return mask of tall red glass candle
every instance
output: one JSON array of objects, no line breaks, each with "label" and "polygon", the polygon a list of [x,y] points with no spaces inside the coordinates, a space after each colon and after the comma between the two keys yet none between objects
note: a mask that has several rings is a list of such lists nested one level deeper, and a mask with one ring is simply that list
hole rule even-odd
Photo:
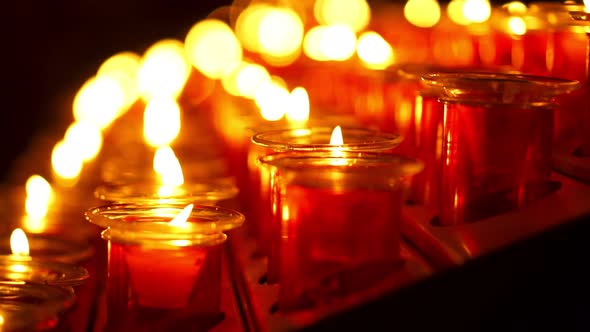
[{"label": "tall red glass candle", "polygon": [[[333,150],[346,151],[382,151],[389,150],[397,146],[403,139],[398,135],[381,132],[365,128],[347,127],[342,128],[342,132],[344,144],[336,146],[330,144],[330,140],[334,127],[319,126],[305,128],[298,128],[266,131],[255,134],[252,138],[253,143],[264,151],[257,157],[259,158],[272,152],[285,151],[329,151]],[[268,257],[267,282],[272,283],[279,282],[281,223],[281,218],[279,189],[277,185],[277,170],[273,165],[263,162],[263,167],[259,167],[260,183],[259,209],[260,213],[258,223],[259,227],[258,238]]]},{"label": "tall red glass candle", "polygon": [[279,310],[286,311],[322,306],[369,288],[391,272],[400,262],[400,219],[406,178],[421,170],[421,163],[417,160],[384,153],[324,151],[316,152],[302,152],[292,151],[273,154],[263,157],[264,161],[275,166],[278,171],[277,180],[280,188],[281,244]]},{"label": "tall red glass candle", "polygon": [[445,103],[443,132],[440,210],[440,221],[444,226],[474,221],[516,209],[538,198],[534,186],[547,181],[552,169],[551,157],[554,97],[574,90],[579,86],[579,82],[547,77],[493,73],[435,73],[422,76],[427,84],[443,88],[441,99]]},{"label": "tall red glass candle", "polygon": [[114,204],[87,210],[86,217],[89,221],[106,228],[102,235],[109,245],[109,260],[107,286],[107,330],[112,331],[143,331],[147,328],[161,330],[190,326],[204,329],[220,320],[222,245],[226,238],[224,231],[240,226],[245,218],[238,212],[216,207],[196,206],[191,210],[186,223],[181,225],[172,225],[168,222],[182,211],[182,206],[172,204],[168,205],[148,204],[137,205],[129,204]]}]

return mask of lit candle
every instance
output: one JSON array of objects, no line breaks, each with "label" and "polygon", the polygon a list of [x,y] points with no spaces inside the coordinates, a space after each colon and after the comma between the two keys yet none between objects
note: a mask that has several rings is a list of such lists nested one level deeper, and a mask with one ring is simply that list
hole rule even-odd
[{"label": "lit candle", "polygon": [[[400,218],[406,179],[422,169],[419,161],[386,153],[352,152],[338,149],[330,151],[310,152],[281,152],[263,157],[263,161],[278,169],[277,182],[279,186],[279,209],[281,227],[280,246],[280,277],[279,310],[287,311],[324,305],[379,284],[380,277],[391,276],[400,261]],[[358,273],[364,269],[372,272]]]},{"label": "lit candle", "polygon": [[212,318],[219,317],[220,306],[222,250],[222,245],[226,238],[224,231],[240,226],[244,219],[240,213],[218,207],[165,205],[144,204],[140,205],[126,204],[115,204],[92,209],[86,212],[86,218],[91,222],[105,228],[102,235],[109,244],[109,259],[107,289],[107,326],[116,329],[142,330],[149,326],[166,329],[167,324],[199,324],[199,318]]}]

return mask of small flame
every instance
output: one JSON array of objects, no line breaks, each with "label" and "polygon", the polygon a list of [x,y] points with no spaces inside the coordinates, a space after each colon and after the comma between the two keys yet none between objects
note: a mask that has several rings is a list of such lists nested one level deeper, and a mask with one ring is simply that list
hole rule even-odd
[{"label": "small flame", "polygon": [[287,120],[294,123],[298,124],[302,124],[306,122],[309,118],[310,113],[309,96],[306,89],[302,87],[297,87],[292,90],[289,97],[290,101],[287,105],[286,116]]},{"label": "small flame", "polygon": [[255,93],[255,104],[259,107],[261,116],[268,121],[277,121],[283,118],[286,112],[285,107],[290,98],[290,92],[276,80],[272,79],[269,81],[262,83]]},{"label": "small flame", "polygon": [[44,217],[47,215],[50,204],[53,198],[53,191],[49,182],[39,175],[33,175],[26,181],[26,193],[25,206],[26,216],[24,219],[23,227],[29,231],[39,233],[45,230],[46,224]]},{"label": "small flame", "polygon": [[160,177],[161,184],[164,186],[181,186],[184,182],[184,178],[182,168],[179,161],[174,152],[168,145],[157,149],[154,155],[153,164],[153,169]]},{"label": "small flame", "polygon": [[342,145],[344,144],[343,139],[342,130],[340,126],[339,125],[335,127],[332,132],[329,144],[332,145]]},{"label": "small flame", "polygon": [[10,239],[10,244],[12,255],[19,256],[29,256],[30,253],[29,248],[29,244],[26,233],[20,228],[13,229]]},{"label": "small flame", "polygon": [[156,98],[149,101],[145,108],[143,130],[144,137],[147,143],[153,147],[166,146],[172,143],[179,134],[181,126],[181,112],[179,104],[175,99],[169,98]]},{"label": "small flame", "polygon": [[188,225],[187,221],[193,209],[193,204],[189,204],[185,207],[184,207],[182,211],[169,222],[169,225],[177,227],[184,227]]},{"label": "small flame", "polygon": [[83,163],[83,159],[71,145],[66,141],[62,140],[55,145],[52,151],[51,160],[53,171],[61,180],[67,180],[72,181],[77,179],[82,171]]}]

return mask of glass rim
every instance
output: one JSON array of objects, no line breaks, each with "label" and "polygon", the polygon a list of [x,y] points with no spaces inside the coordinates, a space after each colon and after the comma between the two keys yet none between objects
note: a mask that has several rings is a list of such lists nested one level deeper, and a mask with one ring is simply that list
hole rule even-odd
[{"label": "glass rim", "polygon": [[[189,218],[198,219],[198,222],[190,221],[183,226],[170,225],[169,222],[185,208],[185,204],[149,204],[117,203],[91,208],[84,212],[86,220],[103,228],[107,231],[103,237],[107,236],[116,239],[126,239],[132,242],[141,241],[162,241],[177,247],[172,241],[182,240],[187,241],[186,245],[199,245],[219,243],[225,241],[225,232],[240,227],[245,221],[245,216],[240,212],[230,209],[216,206],[194,205]],[[138,218],[132,221],[124,220],[128,217]]]},{"label": "glass rim", "polygon": [[422,81],[428,84],[435,86],[449,84],[489,84],[502,82],[534,86],[541,88],[559,88],[567,90],[576,88],[580,85],[579,81],[549,76],[542,76],[518,73],[496,72],[462,71],[442,71],[429,73],[422,75]]},{"label": "glass rim", "polygon": [[404,176],[417,174],[423,170],[424,164],[421,160],[408,156],[388,153],[372,152],[362,152],[340,151],[327,154],[326,151],[303,152],[293,151],[277,152],[258,158],[262,164],[273,166],[281,170],[298,171],[308,171],[313,172],[322,171],[375,172],[380,171],[386,174],[394,176]]},{"label": "glass rim", "polygon": [[484,73],[507,73],[520,74],[521,72],[508,66],[501,66],[501,65],[489,67],[479,67],[471,65],[457,65],[449,66],[437,64],[425,63],[404,63],[391,67],[398,75],[406,79],[411,80],[422,81],[422,76],[433,73],[440,73],[455,72],[459,73],[461,72]]},{"label": "glass rim", "polygon": [[[335,149],[345,151],[382,151],[392,149],[401,143],[403,139],[401,135],[379,131],[380,130],[370,128],[341,126],[343,136],[344,144],[340,145],[335,145],[329,144],[330,138],[335,127],[319,126],[317,127],[307,127],[280,129],[261,132],[254,134],[251,139],[254,144],[277,151],[329,151]],[[297,142],[297,140],[307,137],[311,137],[313,135],[320,136],[325,143],[315,143]]]},{"label": "glass rim", "polygon": [[8,280],[15,280],[27,282],[40,283],[55,286],[77,286],[82,284],[89,278],[89,274],[87,270],[81,266],[71,263],[66,263],[48,260],[41,258],[27,256],[23,257],[12,255],[0,255],[0,280],[7,282],[1,278],[8,276]]},{"label": "glass rim", "polygon": [[[238,194],[239,190],[236,184],[232,181],[207,181],[191,183],[186,183],[177,187],[172,186],[168,187],[149,181],[141,182],[117,184],[103,184],[97,187],[94,192],[95,197],[103,201],[135,203],[158,203],[181,202],[189,203],[194,202],[216,202],[233,198]],[[159,189],[164,188],[171,190],[169,192],[160,192]]]}]

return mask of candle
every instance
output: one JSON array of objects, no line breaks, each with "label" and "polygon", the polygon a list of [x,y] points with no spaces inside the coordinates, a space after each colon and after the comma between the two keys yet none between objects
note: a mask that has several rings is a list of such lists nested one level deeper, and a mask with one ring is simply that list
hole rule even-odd
[{"label": "candle", "polygon": [[[276,153],[263,157],[263,161],[276,167],[278,171],[277,181],[279,188],[279,210],[281,226],[280,249],[281,253],[280,270],[279,310],[288,311],[324,305],[376,285],[382,277],[389,276],[400,261],[399,251],[400,241],[400,215],[407,178],[421,170],[422,164],[415,159],[384,153],[333,151],[307,152],[293,151]],[[366,268],[367,274],[357,273]]]},{"label": "candle", "polygon": [[445,226],[478,220],[514,210],[540,198],[536,188],[548,180],[552,169],[551,153],[552,149],[553,113],[555,106],[552,102],[555,96],[573,91],[580,86],[578,82],[554,78],[502,73],[484,73],[448,72],[423,75],[426,84],[443,88],[441,99],[444,103],[444,126],[443,131],[440,212],[440,222]]},{"label": "candle", "polygon": [[[346,144],[342,143],[335,147],[331,142],[334,127],[320,126],[311,126],[307,128],[299,128],[271,130],[257,133],[252,138],[253,143],[261,150],[258,159],[273,152],[282,151],[329,151],[335,149],[342,151],[383,151],[392,149],[400,143],[402,138],[398,135],[376,131],[371,129],[355,127],[345,127],[339,132],[346,138]],[[275,283],[279,281],[279,271],[280,251],[279,246],[281,230],[278,190],[276,183],[277,169],[270,164],[266,164],[258,169],[258,173],[254,173],[253,177],[258,179],[259,190],[257,198],[258,202],[258,220],[257,225],[258,245],[268,257],[267,283]],[[344,139],[340,135],[340,140]]]},{"label": "candle", "polygon": [[58,287],[40,284],[18,283],[0,283],[0,325],[3,331],[47,331],[55,329],[62,319],[62,315],[72,307],[75,301],[75,296],[73,290],[67,287]]},{"label": "candle", "polygon": [[220,315],[220,286],[223,243],[227,237],[223,232],[240,226],[244,219],[243,215],[234,211],[217,207],[188,205],[184,207],[172,204],[165,205],[159,204],[113,204],[88,210],[85,215],[89,221],[105,228],[102,235],[109,244],[109,258],[107,288],[107,326],[115,330],[141,331],[155,326],[164,330],[177,323],[204,328],[203,322],[215,321]]}]

